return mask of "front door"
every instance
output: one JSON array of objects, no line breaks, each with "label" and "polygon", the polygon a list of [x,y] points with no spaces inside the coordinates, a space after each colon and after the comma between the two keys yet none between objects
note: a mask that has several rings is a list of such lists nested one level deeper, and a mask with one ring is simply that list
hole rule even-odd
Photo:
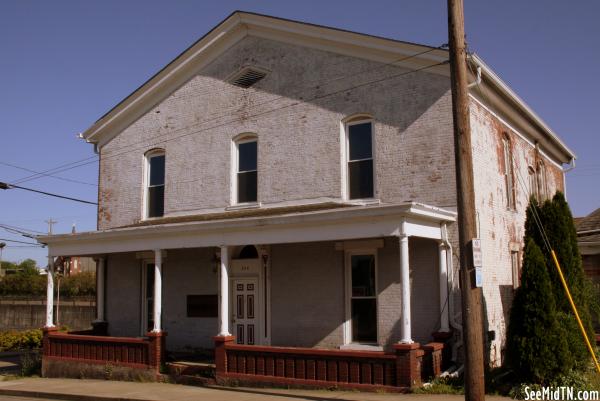
[{"label": "front door", "polygon": [[242,344],[253,345],[257,343],[256,337],[259,331],[258,320],[258,279],[254,278],[246,278],[242,279],[233,279],[233,326],[237,343]]}]

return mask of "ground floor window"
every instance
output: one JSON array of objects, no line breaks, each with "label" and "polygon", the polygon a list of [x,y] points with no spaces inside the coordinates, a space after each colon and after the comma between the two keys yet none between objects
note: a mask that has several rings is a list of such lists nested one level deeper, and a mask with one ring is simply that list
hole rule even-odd
[{"label": "ground floor window", "polygon": [[350,312],[351,342],[358,343],[377,343],[377,301],[376,278],[376,258],[375,254],[351,254],[349,262],[350,267],[349,271],[350,285]]}]

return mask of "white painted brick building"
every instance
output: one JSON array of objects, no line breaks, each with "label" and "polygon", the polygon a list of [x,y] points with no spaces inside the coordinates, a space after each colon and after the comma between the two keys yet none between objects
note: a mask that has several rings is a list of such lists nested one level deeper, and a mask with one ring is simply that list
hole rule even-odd
[{"label": "white painted brick building", "polygon": [[[446,50],[237,11],[225,20],[90,127],[83,135],[100,154],[98,232],[44,237],[51,255],[92,255],[100,259],[99,321],[106,322],[110,336],[143,336],[148,330],[167,331],[167,350],[213,348],[213,335],[233,335],[240,344],[388,352],[397,344],[429,343],[433,333],[450,333],[454,359],[460,359],[461,341],[456,218],[456,198],[450,82]],[[518,281],[525,211],[530,191],[545,197],[565,188],[562,167],[573,159],[572,151],[474,54],[469,60],[470,67],[481,70],[480,83],[471,88],[471,118],[478,231],[483,242],[485,321],[491,365],[500,364],[512,292]],[[234,81],[249,71],[258,80],[250,85]]]}]

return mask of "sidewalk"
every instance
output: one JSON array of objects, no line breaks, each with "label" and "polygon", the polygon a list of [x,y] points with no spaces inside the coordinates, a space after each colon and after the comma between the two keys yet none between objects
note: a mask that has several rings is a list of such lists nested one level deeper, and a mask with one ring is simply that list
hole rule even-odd
[{"label": "sidewalk", "polygon": [[[247,388],[197,387],[173,384],[106,381],[97,380],[25,378],[16,380],[0,381],[0,396],[19,396],[77,401],[229,401],[378,401],[407,400],[424,401],[428,400],[441,401],[457,401],[464,400],[464,395],[430,395],[367,393],[340,391],[314,390],[292,390]],[[492,401],[508,400],[508,398],[489,396],[485,399]]]}]

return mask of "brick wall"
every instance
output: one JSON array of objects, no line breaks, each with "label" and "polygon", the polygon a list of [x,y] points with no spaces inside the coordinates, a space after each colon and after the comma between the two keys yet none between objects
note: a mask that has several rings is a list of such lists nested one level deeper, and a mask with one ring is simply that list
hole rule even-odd
[{"label": "brick wall", "polygon": [[[222,210],[230,204],[230,168],[231,140],[240,133],[253,132],[258,134],[259,148],[259,200],[264,204],[322,198],[339,198],[341,193],[340,120],[357,113],[371,113],[375,120],[375,165],[377,180],[377,196],[384,202],[418,201],[441,206],[455,206],[453,156],[448,150],[452,140],[449,78],[426,72],[418,72],[310,101],[302,101],[385,76],[398,74],[406,70],[355,58],[248,36],[235,45],[193,78],[102,148],[101,166],[99,227],[103,229],[133,223],[141,217],[143,158],[145,152],[157,146],[166,148],[166,192],[165,213],[173,215]],[[245,64],[254,64],[268,69],[272,72],[254,88],[242,89],[223,82],[228,76]],[[370,69],[374,71],[361,75],[355,73]],[[314,82],[325,82],[316,90]],[[164,138],[177,138],[168,142],[160,143]],[[335,79],[352,74],[352,78]],[[279,107],[277,112],[265,112]]]},{"label": "brick wall", "polygon": [[[550,194],[563,189],[562,173],[558,166],[535,150],[534,146],[476,102],[471,101],[471,120],[476,205],[478,215],[479,235],[482,241],[484,272],[484,306],[486,313],[484,324],[486,331],[495,331],[495,339],[489,343],[490,362],[493,366],[500,364],[513,293],[513,278],[510,255],[511,249],[519,251],[519,257],[522,257],[525,213],[529,197],[528,167],[536,165],[537,160],[542,159],[546,167],[547,183]],[[514,161],[515,210],[508,209],[505,181],[502,138],[504,134],[509,135]]]},{"label": "brick wall", "polygon": [[187,295],[213,295],[218,293],[217,274],[215,269],[214,254],[214,249],[208,248],[196,248],[192,249],[169,250],[166,258],[163,262],[163,302],[162,317],[163,329],[169,333],[166,338],[167,350],[188,350],[192,348],[212,348],[214,345],[212,337],[218,333],[218,323],[216,317],[187,317]]},{"label": "brick wall", "polygon": [[343,343],[344,298],[344,253],[336,250],[333,242],[275,245],[271,246],[271,289],[272,293],[271,320],[272,345],[282,346],[319,347],[336,347]]},{"label": "brick wall", "polygon": [[[345,292],[344,287],[344,251],[335,251],[335,243],[331,242],[279,245],[272,246],[272,270],[271,274],[272,302],[272,344],[283,346],[316,347],[335,348],[343,343],[343,331]],[[413,339],[425,343],[431,341],[431,335],[439,326],[438,246],[435,241],[411,238],[409,244],[411,270]],[[392,351],[392,345],[400,339],[401,294],[398,238],[385,238],[384,247],[378,250],[378,340],[388,351]]]},{"label": "brick wall", "polygon": [[141,293],[140,289],[141,279],[141,267],[140,260],[135,258],[135,253],[110,254],[107,259],[106,282],[105,290],[106,292],[106,318],[109,323],[108,328],[109,335],[114,336],[124,336],[137,337],[141,335],[140,323],[141,315],[140,317]]}]

